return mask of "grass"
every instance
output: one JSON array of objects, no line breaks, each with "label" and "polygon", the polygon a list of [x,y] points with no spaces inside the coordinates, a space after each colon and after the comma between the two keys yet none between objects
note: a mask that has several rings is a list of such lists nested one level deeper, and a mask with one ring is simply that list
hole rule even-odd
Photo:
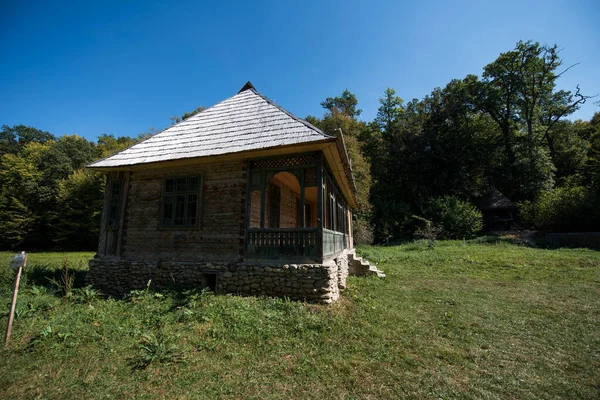
[{"label": "grass", "polygon": [[[341,301],[331,306],[311,305],[279,299],[213,295],[205,292],[155,293],[150,289],[133,293],[126,300],[104,299],[91,289],[78,288],[70,299],[62,299],[42,277],[60,272],[64,255],[32,254],[20,298],[11,345],[0,351],[0,397],[10,399],[51,398],[244,398],[293,399],[466,398],[591,399],[600,397],[600,253],[583,249],[536,249],[498,241],[479,240],[463,242],[441,242],[431,251],[421,242],[391,247],[362,247],[360,253],[379,264],[388,278],[351,278]],[[0,303],[9,307],[11,273],[6,267],[0,271]],[[74,262],[91,257],[88,253],[68,255]],[[0,320],[0,329],[6,327],[5,315]]]}]

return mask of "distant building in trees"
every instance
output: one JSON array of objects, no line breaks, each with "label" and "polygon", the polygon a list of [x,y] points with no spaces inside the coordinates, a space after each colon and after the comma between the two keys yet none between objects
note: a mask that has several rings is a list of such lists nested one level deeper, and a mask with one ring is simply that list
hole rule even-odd
[{"label": "distant building in trees", "polygon": [[492,185],[480,200],[479,207],[482,212],[484,219],[484,230],[488,231],[505,230],[510,230],[516,227],[515,226],[514,220],[516,216],[517,206]]}]

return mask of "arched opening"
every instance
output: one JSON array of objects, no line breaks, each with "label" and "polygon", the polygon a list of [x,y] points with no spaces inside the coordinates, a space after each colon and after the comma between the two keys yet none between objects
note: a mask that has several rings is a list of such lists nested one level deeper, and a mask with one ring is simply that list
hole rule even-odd
[{"label": "arched opening", "polygon": [[301,227],[301,216],[300,205],[301,191],[300,184],[296,176],[290,172],[279,172],[272,177],[268,182],[266,186],[265,219],[265,227],[270,228],[294,228]]}]

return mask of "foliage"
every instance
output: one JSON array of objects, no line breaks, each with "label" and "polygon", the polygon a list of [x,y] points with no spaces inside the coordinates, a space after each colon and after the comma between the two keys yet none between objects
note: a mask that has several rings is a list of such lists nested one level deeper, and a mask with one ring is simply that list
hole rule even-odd
[{"label": "foliage", "polygon": [[97,243],[105,181],[105,174],[85,169],[76,171],[58,184],[57,197],[57,211],[53,216],[56,235],[54,239],[56,246],[65,249],[92,249]]},{"label": "foliage", "polygon": [[596,194],[584,187],[577,186],[557,188],[543,192],[539,199],[535,201],[526,201],[519,204],[520,215],[526,225],[537,230],[556,232],[575,232],[595,230],[600,226],[600,200]]},{"label": "foliage", "polygon": [[360,245],[373,244],[374,238],[372,229],[370,225],[366,220],[362,219],[358,219],[353,222],[353,240],[355,245]]},{"label": "foliage", "polygon": [[103,174],[84,169],[88,163],[131,145],[141,138],[133,139],[125,137],[117,138],[111,135],[100,135],[97,145],[76,135],[66,135],[59,138],[34,128],[19,125],[12,127],[4,126],[1,131],[0,172],[0,217],[3,222],[0,226],[0,249],[46,249],[51,248],[74,249],[90,249],[96,246],[105,179]]},{"label": "foliage", "polygon": [[351,118],[359,117],[363,110],[357,109],[358,100],[355,95],[347,89],[339,96],[335,97],[329,97],[324,100],[321,104],[322,107],[326,109],[331,113],[338,112],[343,114]]},{"label": "foliage", "polygon": [[205,109],[203,106],[200,106],[190,112],[185,113],[181,116],[170,117],[172,124],[175,124],[187,119],[188,118],[192,116],[197,114]]},{"label": "foliage", "polygon": [[476,207],[469,203],[461,200],[454,196],[442,196],[444,197],[434,198],[429,202],[425,211],[425,215],[434,223],[442,227],[442,235],[446,238],[460,238],[471,237],[480,232],[483,227],[483,218],[482,214]]}]

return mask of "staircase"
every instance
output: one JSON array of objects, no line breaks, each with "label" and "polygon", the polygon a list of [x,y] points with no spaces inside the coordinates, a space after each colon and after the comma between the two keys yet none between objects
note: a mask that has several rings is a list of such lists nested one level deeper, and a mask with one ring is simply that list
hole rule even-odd
[{"label": "staircase", "polygon": [[387,276],[382,271],[378,270],[376,266],[370,264],[370,262],[360,257],[356,256],[355,249],[348,254],[348,260],[349,274],[357,276],[368,276],[375,275],[381,278],[385,278]]}]

